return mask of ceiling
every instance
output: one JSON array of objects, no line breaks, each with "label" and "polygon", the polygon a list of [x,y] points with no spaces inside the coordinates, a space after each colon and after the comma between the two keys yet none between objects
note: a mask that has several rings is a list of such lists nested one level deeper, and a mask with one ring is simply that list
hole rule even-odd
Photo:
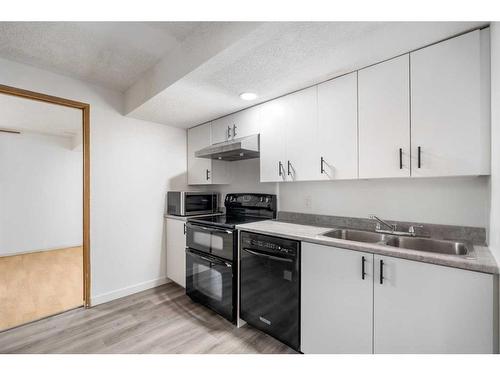
[{"label": "ceiling", "polygon": [[0,22],[0,57],[59,73],[72,76],[82,80],[102,85],[122,92],[135,82],[145,71],[149,69],[170,51],[179,46],[202,22]]},{"label": "ceiling", "polygon": [[0,129],[34,133],[54,135],[66,137],[74,137],[81,135],[82,125],[82,110],[48,103],[4,94],[0,94]]},{"label": "ceiling", "polygon": [[[13,60],[69,75],[124,92],[126,114],[132,117],[178,127],[187,128],[336,76],[421,47],[439,40],[485,25],[485,22],[261,22],[257,23],[225,22],[87,23],[0,23],[0,57]],[[238,95],[247,91],[256,92],[260,97],[254,102],[243,102]]]}]

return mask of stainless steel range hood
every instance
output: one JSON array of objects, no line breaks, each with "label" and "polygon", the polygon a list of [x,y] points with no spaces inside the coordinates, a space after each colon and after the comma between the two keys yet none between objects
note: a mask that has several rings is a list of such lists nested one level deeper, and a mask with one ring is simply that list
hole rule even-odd
[{"label": "stainless steel range hood", "polygon": [[228,161],[233,161],[256,158],[259,158],[260,154],[259,141],[259,134],[238,138],[224,142],[218,143],[199,150],[195,152],[195,157],[213,159]]}]

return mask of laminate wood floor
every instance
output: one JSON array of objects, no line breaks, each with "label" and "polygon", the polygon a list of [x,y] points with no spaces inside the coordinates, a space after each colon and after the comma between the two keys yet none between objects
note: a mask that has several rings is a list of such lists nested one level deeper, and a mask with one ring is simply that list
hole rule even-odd
[{"label": "laminate wood floor", "polygon": [[119,299],[88,309],[80,308],[6,331],[0,333],[0,353],[188,353],[192,354],[205,353],[296,353],[293,350],[271,337],[249,326],[238,328],[206,307],[193,302],[184,294],[184,290],[173,282],[162,286]]}]

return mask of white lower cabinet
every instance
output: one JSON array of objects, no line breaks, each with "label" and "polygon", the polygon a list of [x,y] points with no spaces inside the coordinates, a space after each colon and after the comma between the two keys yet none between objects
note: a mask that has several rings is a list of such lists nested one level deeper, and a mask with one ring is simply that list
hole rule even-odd
[{"label": "white lower cabinet", "polygon": [[185,286],[185,282],[186,258],[185,253],[186,241],[185,226],[186,222],[183,220],[166,218],[166,243],[167,277],[184,288]]},{"label": "white lower cabinet", "polygon": [[[372,353],[373,271],[373,254],[359,252],[315,244],[303,242],[301,264],[302,273],[301,294],[301,352],[306,353]],[[363,277],[363,259],[365,273]]]},{"label": "white lower cabinet", "polygon": [[494,305],[494,293],[498,293],[494,285],[497,281],[493,275],[384,256],[374,255],[374,353],[492,353],[496,351],[496,326],[495,322],[498,317]]},{"label": "white lower cabinet", "polygon": [[[449,353],[498,353],[498,290],[496,285],[498,278],[494,275],[437,265],[302,242],[301,287],[301,352],[306,353]],[[365,260],[365,280],[361,277],[363,256]]]}]

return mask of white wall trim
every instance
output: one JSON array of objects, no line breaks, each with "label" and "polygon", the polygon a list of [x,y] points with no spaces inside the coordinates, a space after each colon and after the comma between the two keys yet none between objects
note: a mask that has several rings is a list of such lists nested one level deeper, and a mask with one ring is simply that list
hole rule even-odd
[{"label": "white wall trim", "polygon": [[143,282],[123,288],[91,297],[91,306],[95,306],[104,303],[136,293],[155,287],[168,283],[172,281],[165,276],[163,277]]}]

